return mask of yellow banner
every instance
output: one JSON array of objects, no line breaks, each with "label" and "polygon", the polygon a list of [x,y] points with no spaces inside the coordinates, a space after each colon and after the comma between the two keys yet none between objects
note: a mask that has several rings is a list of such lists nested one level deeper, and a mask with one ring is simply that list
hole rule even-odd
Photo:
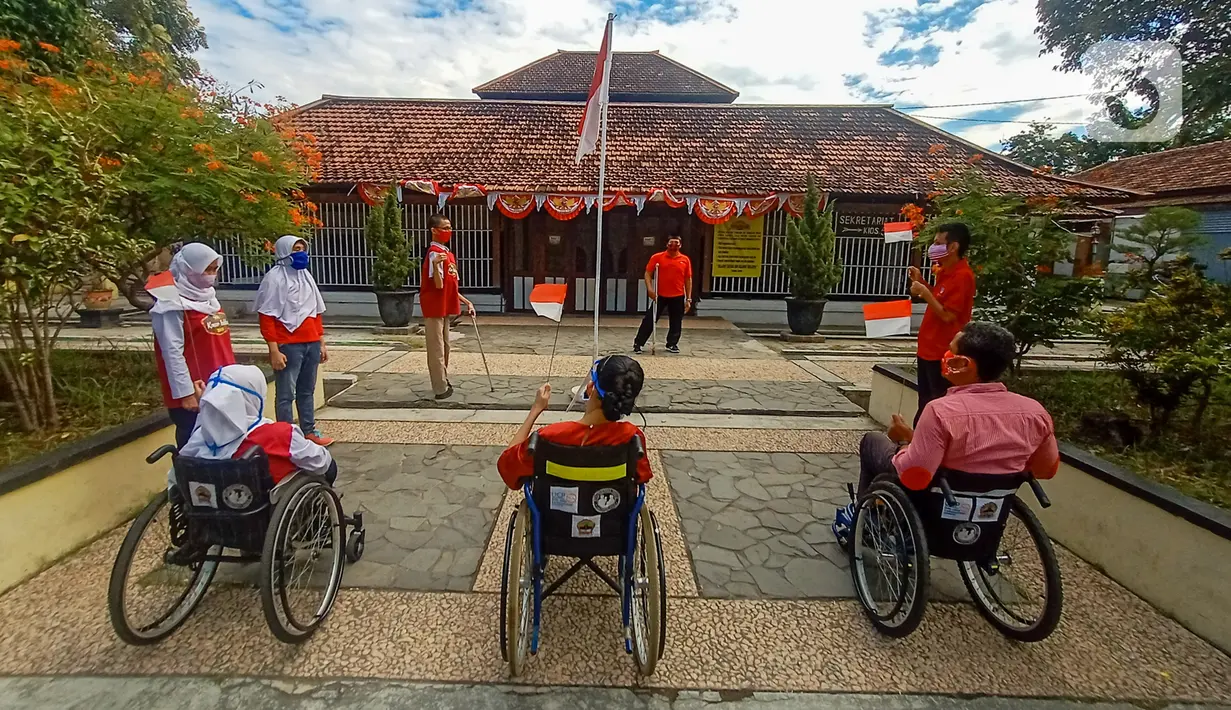
[{"label": "yellow banner", "polygon": [[741,216],[714,227],[714,245],[712,267],[712,277],[760,277],[763,263],[764,217],[747,218]]}]

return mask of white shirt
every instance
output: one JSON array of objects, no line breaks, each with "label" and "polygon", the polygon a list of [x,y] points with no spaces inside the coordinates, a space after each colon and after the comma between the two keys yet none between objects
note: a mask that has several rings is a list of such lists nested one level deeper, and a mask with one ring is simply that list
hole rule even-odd
[{"label": "white shirt", "polygon": [[185,344],[184,321],[184,310],[172,310],[164,312],[151,312],[153,331],[159,346],[166,371],[172,398],[182,399],[196,393],[184,354]]}]

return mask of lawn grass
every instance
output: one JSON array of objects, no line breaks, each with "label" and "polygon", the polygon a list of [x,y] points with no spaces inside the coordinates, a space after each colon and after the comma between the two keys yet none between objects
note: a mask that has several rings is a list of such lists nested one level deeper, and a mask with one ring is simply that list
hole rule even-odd
[{"label": "lawn grass", "polygon": [[1192,497],[1231,510],[1231,386],[1224,384],[1216,389],[1207,412],[1204,431],[1198,436],[1191,427],[1193,410],[1190,402],[1177,412],[1168,430],[1156,441],[1147,441],[1124,450],[1108,446],[1082,427],[1082,417],[1089,412],[1122,412],[1128,415],[1144,430],[1148,429],[1148,411],[1136,403],[1131,388],[1116,372],[1048,371],[1026,371],[1006,382],[1010,389],[1039,400],[1053,417],[1058,437],[1128,469],[1146,478],[1171,486]]},{"label": "lawn grass", "polygon": [[84,351],[58,350],[53,353],[53,382],[57,396],[62,427],[58,431],[32,435],[22,430],[16,409],[12,403],[12,393],[5,390],[0,398],[0,467],[9,466],[51,450],[66,443],[93,435],[163,408],[153,352],[147,351]]}]

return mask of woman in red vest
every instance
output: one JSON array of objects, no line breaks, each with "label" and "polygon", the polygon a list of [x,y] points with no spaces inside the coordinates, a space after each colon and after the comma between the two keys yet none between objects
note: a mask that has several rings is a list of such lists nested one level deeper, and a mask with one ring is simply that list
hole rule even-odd
[{"label": "woman in red vest", "polygon": [[336,480],[337,466],[327,449],[307,439],[300,428],[289,422],[274,422],[263,417],[266,380],[260,369],[250,365],[229,365],[210,375],[200,402],[199,424],[179,454],[196,458],[219,459],[239,458],[254,446],[260,446],[268,457],[270,473],[275,485],[299,470],[321,475],[331,484]]},{"label": "woman in red vest", "polygon": [[206,244],[191,243],[184,246],[172,259],[170,269],[175,285],[175,294],[170,298],[157,300],[151,311],[158,373],[165,405],[176,428],[176,445],[181,449],[187,441],[196,423],[199,402],[195,383],[203,380],[221,367],[235,363],[228,321],[216,296],[214,285],[221,262],[221,256]]}]

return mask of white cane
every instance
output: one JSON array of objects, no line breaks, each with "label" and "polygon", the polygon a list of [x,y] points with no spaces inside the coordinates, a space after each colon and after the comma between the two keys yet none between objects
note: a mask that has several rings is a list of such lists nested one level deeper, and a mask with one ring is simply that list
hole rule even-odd
[{"label": "white cane", "polygon": [[491,375],[487,363],[481,337],[477,323],[477,318],[473,313],[471,317],[476,336],[485,370],[489,384],[490,391],[494,393],[495,390]]},{"label": "white cane", "polygon": [[654,293],[655,297],[652,301],[651,305],[652,317],[652,328],[651,351],[652,355],[656,354],[656,349],[657,313],[657,301],[660,296],[659,291],[658,277],[659,271],[659,267],[657,264],[654,271],[653,284]]}]

